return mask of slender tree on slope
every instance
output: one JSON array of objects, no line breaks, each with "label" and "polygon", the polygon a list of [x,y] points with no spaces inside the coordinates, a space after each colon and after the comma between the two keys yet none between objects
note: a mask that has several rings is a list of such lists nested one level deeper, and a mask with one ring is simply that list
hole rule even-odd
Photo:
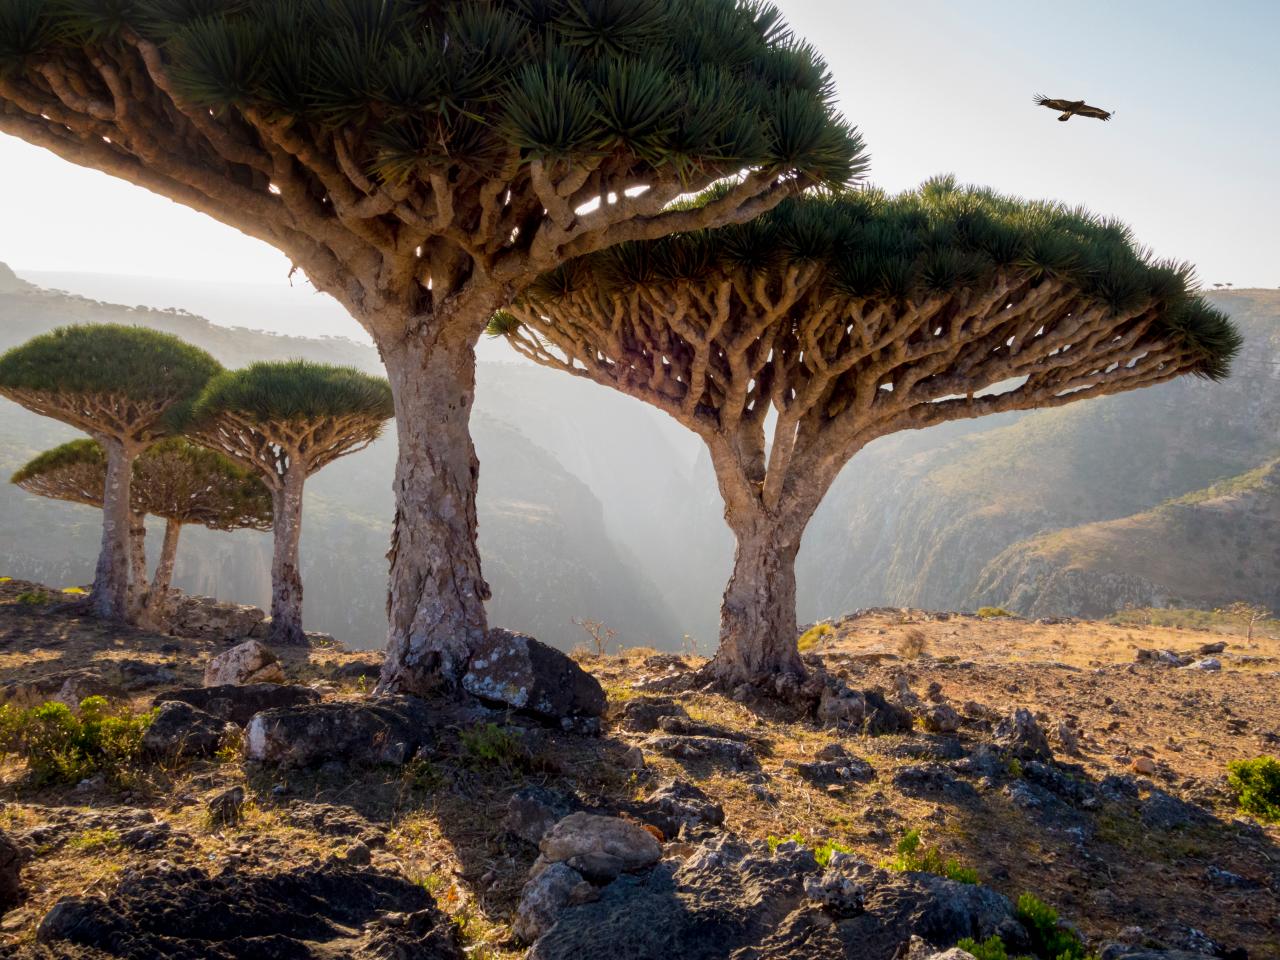
[{"label": "slender tree on slope", "polygon": [[617,247],[571,263],[544,277],[490,326],[526,357],[622,391],[661,409],[700,435],[709,451],[738,548],[722,606],[720,646],[708,672],[723,684],[760,683],[805,673],[796,648],[794,562],[806,524],[844,464],[871,440],[891,433],[994,412],[1054,406],[1159,383],[1187,373],[1221,379],[1241,341],[1228,320],[1193,293],[1189,267],[1148,261],[1123,227],[1074,210],[958,187],[946,177],[893,199],[872,191],[789,200],[751,224]]},{"label": "slender tree on slope", "polygon": [[[321,290],[335,297],[374,338],[391,379],[399,442],[384,689],[423,689],[460,678],[472,643],[487,629],[483,602],[488,596],[475,542],[477,462],[468,427],[474,388],[474,347],[492,313],[558,262],[617,243],[750,219],[806,184],[847,182],[864,167],[861,139],[832,112],[833,84],[820,58],[787,31],[773,8],[747,0],[278,0],[223,4],[184,0],[0,0],[0,130],[183,203],[279,248]],[[726,177],[735,183],[714,202],[696,209],[672,209],[671,201]]]},{"label": "slender tree on slope", "polygon": [[225,372],[212,380],[194,403],[184,430],[195,439],[257,472],[271,490],[274,522],[270,640],[279,644],[306,643],[302,622],[302,581],[298,564],[304,485],[306,478],[339,457],[362,449],[378,437],[386,420],[393,416],[393,402],[387,382],[347,367],[336,367],[302,361],[256,363],[245,369]]},{"label": "slender tree on slope", "polygon": [[[272,500],[270,491],[255,472],[242,467],[222,455],[179,437],[171,437],[154,444],[134,461],[130,495],[134,524],[133,553],[141,556],[141,570],[134,561],[132,582],[146,583],[144,516],[150,515],[165,519],[164,537],[155,572],[147,589],[140,619],[144,625],[157,629],[166,623],[168,595],[182,526],[195,523],[221,532],[241,529],[270,530],[272,523]],[[30,493],[101,508],[106,481],[106,457],[100,443],[87,439],[69,442],[37,456],[13,474],[11,481]]]},{"label": "slender tree on slope", "polygon": [[130,495],[133,460],[148,447],[172,431],[172,419],[178,408],[190,400],[221,367],[208,354],[172,336],[134,327],[105,324],[62,328],[36,338],[0,356],[0,394],[33,411],[67,423],[93,436],[104,448],[106,459],[102,544],[89,603],[100,617],[129,620],[138,614],[141,584],[130,590],[132,525]]}]

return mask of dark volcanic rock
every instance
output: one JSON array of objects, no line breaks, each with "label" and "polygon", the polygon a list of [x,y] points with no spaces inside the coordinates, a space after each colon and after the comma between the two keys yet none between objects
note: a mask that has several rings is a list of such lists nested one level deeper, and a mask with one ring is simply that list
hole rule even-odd
[{"label": "dark volcanic rock", "polygon": [[869,690],[862,693],[866,703],[866,713],[863,723],[863,731],[871,736],[898,733],[908,733],[912,730],[913,717],[907,709],[889,701],[877,691]]},{"label": "dark volcanic rock", "polygon": [[470,693],[485,700],[503,703],[548,719],[570,721],[581,718],[599,718],[605,710],[606,697],[598,681],[563,653],[531,637],[493,628],[473,652],[461,685]]},{"label": "dark volcanic rock", "polygon": [[[889,960],[915,934],[939,949],[969,935],[981,940],[999,933],[1012,950],[1025,947],[1025,933],[1013,917],[1010,901],[984,886],[960,884],[927,874],[892,874],[837,854],[825,874],[807,850],[781,848],[772,856],[764,845],[719,839],[700,846],[685,862],[665,860],[643,876],[622,876],[603,889],[597,902],[563,908],[552,927],[531,947],[526,960],[579,960],[605,953],[615,960],[716,960],[730,956],[748,956],[762,960]],[[844,891],[836,911],[830,896],[814,897],[817,889]]]},{"label": "dark volcanic rock", "polygon": [[667,838],[675,838],[683,829],[690,831],[705,827],[718,827],[724,823],[724,810],[696,785],[680,779],[672,779],[664,782],[644,800],[643,807],[647,821],[661,829]]},{"label": "dark volcanic rock", "polygon": [[562,792],[545,787],[535,785],[518,790],[509,800],[503,826],[509,833],[532,844],[537,845],[550,828],[569,814],[582,809],[582,805],[576,798]]},{"label": "dark volcanic rock", "polygon": [[322,697],[318,691],[302,685],[259,683],[245,685],[227,684],[205,687],[183,688],[168,692],[156,698],[153,702],[156,706],[165,701],[181,701],[241,726],[246,726],[254,715],[265,710],[297,706],[319,702]]},{"label": "dark volcanic rock", "polygon": [[189,758],[213,755],[224,742],[238,731],[237,727],[220,718],[184,702],[168,701],[159,705],[154,719],[142,736],[142,747],[145,753],[154,758]]},{"label": "dark volcanic rock", "polygon": [[42,919],[36,935],[42,943],[57,946],[69,944],[94,949],[110,957],[179,960],[305,960],[343,956],[365,960],[387,957],[411,957],[426,960],[463,960],[455,928],[439,910],[423,887],[402,877],[373,870],[332,866],[269,874],[241,873],[231,868],[214,877],[197,868],[175,869],[158,866],[127,872],[107,898],[64,898]]},{"label": "dark volcanic rock", "polygon": [[662,719],[669,717],[689,719],[685,708],[669,698],[661,697],[639,697],[625,702],[621,707],[619,725],[624,730],[629,732],[646,733],[657,730]]},{"label": "dark volcanic rock", "polygon": [[383,763],[402,764],[432,740],[432,711],[423,700],[405,696],[392,696],[357,702],[325,702],[264,711],[254,716],[246,728],[244,740],[245,759],[289,766],[308,766],[332,760],[350,760],[363,763]]},{"label": "dark volcanic rock", "polygon": [[1047,737],[1031,713],[1023,708],[1018,708],[998,723],[993,732],[993,739],[997,746],[1007,754],[1024,761],[1028,760],[1051,761],[1054,757]]},{"label": "dark volcanic rock", "polygon": [[753,771],[759,769],[759,762],[751,747],[736,740],[717,737],[691,736],[654,736],[643,745],[653,752],[676,759],[730,766],[735,769]]},{"label": "dark volcanic rock", "polygon": [[956,800],[976,799],[977,793],[973,786],[958,779],[944,766],[931,763],[922,763],[900,767],[893,776],[894,786],[907,795],[915,797],[930,796],[942,796]]},{"label": "dark volcanic rock", "polygon": [[23,851],[8,834],[0,829],[0,913],[20,902],[22,898],[21,871],[25,858]]}]

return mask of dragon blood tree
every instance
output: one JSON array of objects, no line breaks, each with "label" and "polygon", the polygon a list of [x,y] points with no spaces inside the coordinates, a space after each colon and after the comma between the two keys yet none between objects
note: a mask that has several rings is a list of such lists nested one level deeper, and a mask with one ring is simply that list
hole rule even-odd
[{"label": "dragon blood tree", "polygon": [[542,278],[490,326],[526,357],[640,398],[694,430],[707,445],[737,545],[733,573],[723,598],[719,650],[707,670],[723,684],[757,683],[804,672],[796,646],[794,562],[806,524],[844,464],[870,441],[894,432],[1002,411],[1054,406],[1159,383],[1187,373],[1221,379],[1241,341],[1229,321],[1192,293],[1189,267],[1148,261],[1123,227],[1074,210],[958,187],[948,177],[894,198],[872,191],[790,199],[753,223],[618,247],[576,260]]},{"label": "dragon blood tree", "polygon": [[[810,47],[794,39],[771,7],[744,0],[265,0],[251,3],[198,0],[0,0],[0,130],[183,203],[279,248],[321,290],[335,297],[375,340],[391,380],[399,442],[384,689],[422,690],[460,678],[472,644],[486,629],[483,601],[489,596],[475,543],[477,463],[468,428],[474,389],[474,347],[490,317],[538,275],[564,261],[623,241],[748,220],[804,185],[847,182],[864,167],[861,139],[833,113],[830,75]],[[698,209],[671,207],[672,200],[728,178],[733,187]]]},{"label": "dragon blood tree", "polygon": [[172,432],[172,419],[180,407],[189,401],[221,367],[210,355],[170,335],[135,327],[103,324],[67,327],[36,337],[0,356],[0,394],[35,412],[67,423],[93,436],[105,450],[106,472],[103,496],[103,538],[89,604],[98,615],[110,619],[131,619],[138,610],[131,603],[130,579],[133,537],[130,488],[133,462],[144,449]]},{"label": "dragon blood tree", "polygon": [[299,550],[305,478],[341,456],[363,449],[380,435],[384,422],[393,416],[393,403],[388,383],[354,369],[301,361],[259,363],[214,377],[195,402],[183,429],[190,437],[257,472],[271,491],[274,523],[270,641],[278,644],[306,643],[302,622],[302,583],[299,566]]},{"label": "dragon blood tree", "polygon": [[[151,627],[163,626],[181,527],[195,523],[215,530],[228,531],[240,529],[269,530],[272,524],[272,501],[270,491],[257,475],[220,454],[179,437],[169,437],[150,447],[134,461],[130,494],[134,528],[132,580],[136,584],[146,584],[144,516],[151,515],[165,519],[164,537],[155,572],[145,592],[141,620]],[[101,508],[106,481],[107,461],[100,443],[86,438],[64,444],[37,456],[14,474],[10,480],[30,493]]]}]

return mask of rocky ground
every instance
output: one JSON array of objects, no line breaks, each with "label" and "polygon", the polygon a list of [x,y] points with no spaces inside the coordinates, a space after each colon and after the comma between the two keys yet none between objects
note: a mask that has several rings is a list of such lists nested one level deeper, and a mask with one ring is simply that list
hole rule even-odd
[{"label": "rocky ground", "polygon": [[[381,700],[368,706],[379,657],[328,644],[280,652],[276,664],[232,658],[250,679],[287,682],[223,686],[207,665],[239,644],[206,623],[185,639],[104,626],[60,604],[19,602],[41,588],[0,582],[0,685],[15,705],[100,694],[143,710],[161,702],[145,763],[75,784],[37,786],[15,756],[0,767],[0,957],[363,958],[691,958],[924,957],[965,937],[1003,936],[1012,953],[1037,947],[1011,901],[1027,890],[1053,906],[1104,960],[1177,951],[1228,958],[1280,958],[1280,829],[1239,815],[1224,785],[1227,761],[1280,751],[1280,640],[1088,623],[1042,623],[880,609],[845,618],[818,636],[806,655],[833,678],[814,718],[747,697],[662,690],[698,660],[639,650],[576,659],[600,683],[608,705],[568,662],[499,634],[485,663],[532,665],[553,683],[521,686],[522,702]],[[981,881],[961,884],[926,871],[889,869],[898,843],[910,830]],[[472,691],[502,697],[501,684],[475,676]]]}]

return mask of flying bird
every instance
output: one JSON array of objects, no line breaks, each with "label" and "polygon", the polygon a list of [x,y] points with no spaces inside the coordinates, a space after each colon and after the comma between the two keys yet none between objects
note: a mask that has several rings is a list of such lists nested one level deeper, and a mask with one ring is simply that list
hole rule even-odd
[{"label": "flying bird", "polygon": [[1035,98],[1035,104],[1054,110],[1063,111],[1057,119],[1064,122],[1077,115],[1108,121],[1114,113],[1090,105],[1082,100],[1051,99],[1038,94]]}]

